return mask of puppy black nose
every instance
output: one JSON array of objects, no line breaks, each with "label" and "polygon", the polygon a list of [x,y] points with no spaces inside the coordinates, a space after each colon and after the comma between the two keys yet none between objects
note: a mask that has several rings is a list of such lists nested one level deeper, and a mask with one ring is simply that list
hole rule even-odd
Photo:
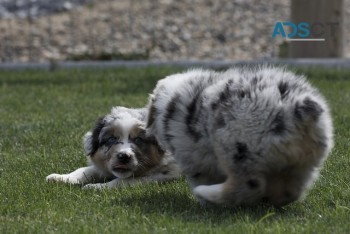
[{"label": "puppy black nose", "polygon": [[122,153],[118,153],[117,155],[117,159],[118,157],[119,162],[125,164],[129,162],[131,158],[129,154],[121,152]]}]

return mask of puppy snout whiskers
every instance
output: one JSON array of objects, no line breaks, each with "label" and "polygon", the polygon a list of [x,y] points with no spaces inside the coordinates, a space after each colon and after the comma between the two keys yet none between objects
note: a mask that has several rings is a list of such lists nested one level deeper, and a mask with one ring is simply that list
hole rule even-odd
[{"label": "puppy snout whiskers", "polygon": [[117,156],[119,162],[125,164],[126,164],[130,161],[131,157],[129,154],[121,152],[122,153],[118,153]]}]

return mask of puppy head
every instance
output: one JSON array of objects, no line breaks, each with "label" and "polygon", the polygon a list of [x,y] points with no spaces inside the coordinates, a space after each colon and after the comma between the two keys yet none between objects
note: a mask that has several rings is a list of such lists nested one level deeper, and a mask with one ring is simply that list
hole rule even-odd
[{"label": "puppy head", "polygon": [[271,159],[269,168],[271,169],[265,174],[267,183],[266,191],[264,199],[277,206],[282,206],[300,199],[304,197],[307,191],[316,179],[324,161],[333,145],[332,138],[332,127],[331,120],[328,109],[323,100],[319,97],[300,96],[298,101],[294,103],[294,108],[291,108],[290,113],[286,111],[280,113],[273,121],[273,127],[271,133],[274,136],[271,138],[274,143],[270,149],[269,154]]},{"label": "puppy head", "polygon": [[165,152],[159,146],[157,142],[153,136],[146,136],[145,127],[146,109],[129,109],[122,107],[112,108],[112,111],[110,114],[98,119],[95,127],[92,131],[87,133],[84,138],[84,148],[91,161],[94,165],[105,173],[112,175],[119,178],[127,178],[131,176],[139,176],[145,173],[150,169],[159,164]]},{"label": "puppy head", "polygon": [[[234,181],[231,187],[228,187],[229,195],[235,194],[235,200],[253,204],[262,201],[278,206],[283,206],[298,200],[303,197],[317,177],[318,173],[332,146],[331,122],[328,120],[326,107],[320,101],[313,97],[306,97],[300,96],[297,101],[287,107],[276,108],[269,112],[269,118],[257,115],[251,118],[239,119],[239,124],[236,120],[228,121],[229,117],[221,115],[224,111],[219,112],[216,122],[220,123],[215,133],[214,144],[217,155],[224,155],[226,160],[222,167],[232,172],[233,177],[240,178],[240,182]],[[238,137],[231,133],[240,133]]]},{"label": "puppy head", "polygon": [[313,172],[309,170],[304,170],[295,166],[291,166],[278,172],[271,173],[266,175],[266,179],[268,182],[266,186],[266,190],[262,200],[264,202],[270,203],[278,207],[283,206],[298,200],[305,195],[305,191],[307,187],[307,177],[310,177]]}]

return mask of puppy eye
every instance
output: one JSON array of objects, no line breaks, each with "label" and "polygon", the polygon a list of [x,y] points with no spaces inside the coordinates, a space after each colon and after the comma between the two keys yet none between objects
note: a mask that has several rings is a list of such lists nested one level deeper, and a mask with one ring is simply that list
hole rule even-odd
[{"label": "puppy eye", "polygon": [[143,144],[144,140],[140,137],[136,137],[134,140],[134,142],[136,145],[140,145]]},{"label": "puppy eye", "polygon": [[111,138],[108,138],[105,144],[106,146],[110,146],[117,143],[118,142],[118,138],[114,137],[109,137]]}]

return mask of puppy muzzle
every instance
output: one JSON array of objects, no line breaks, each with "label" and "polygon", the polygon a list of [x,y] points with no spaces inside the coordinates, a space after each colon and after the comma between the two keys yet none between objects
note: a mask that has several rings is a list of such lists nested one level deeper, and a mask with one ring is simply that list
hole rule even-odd
[{"label": "puppy muzzle", "polygon": [[129,163],[131,159],[131,155],[125,152],[121,152],[116,155],[119,163],[124,164],[125,164]]}]

